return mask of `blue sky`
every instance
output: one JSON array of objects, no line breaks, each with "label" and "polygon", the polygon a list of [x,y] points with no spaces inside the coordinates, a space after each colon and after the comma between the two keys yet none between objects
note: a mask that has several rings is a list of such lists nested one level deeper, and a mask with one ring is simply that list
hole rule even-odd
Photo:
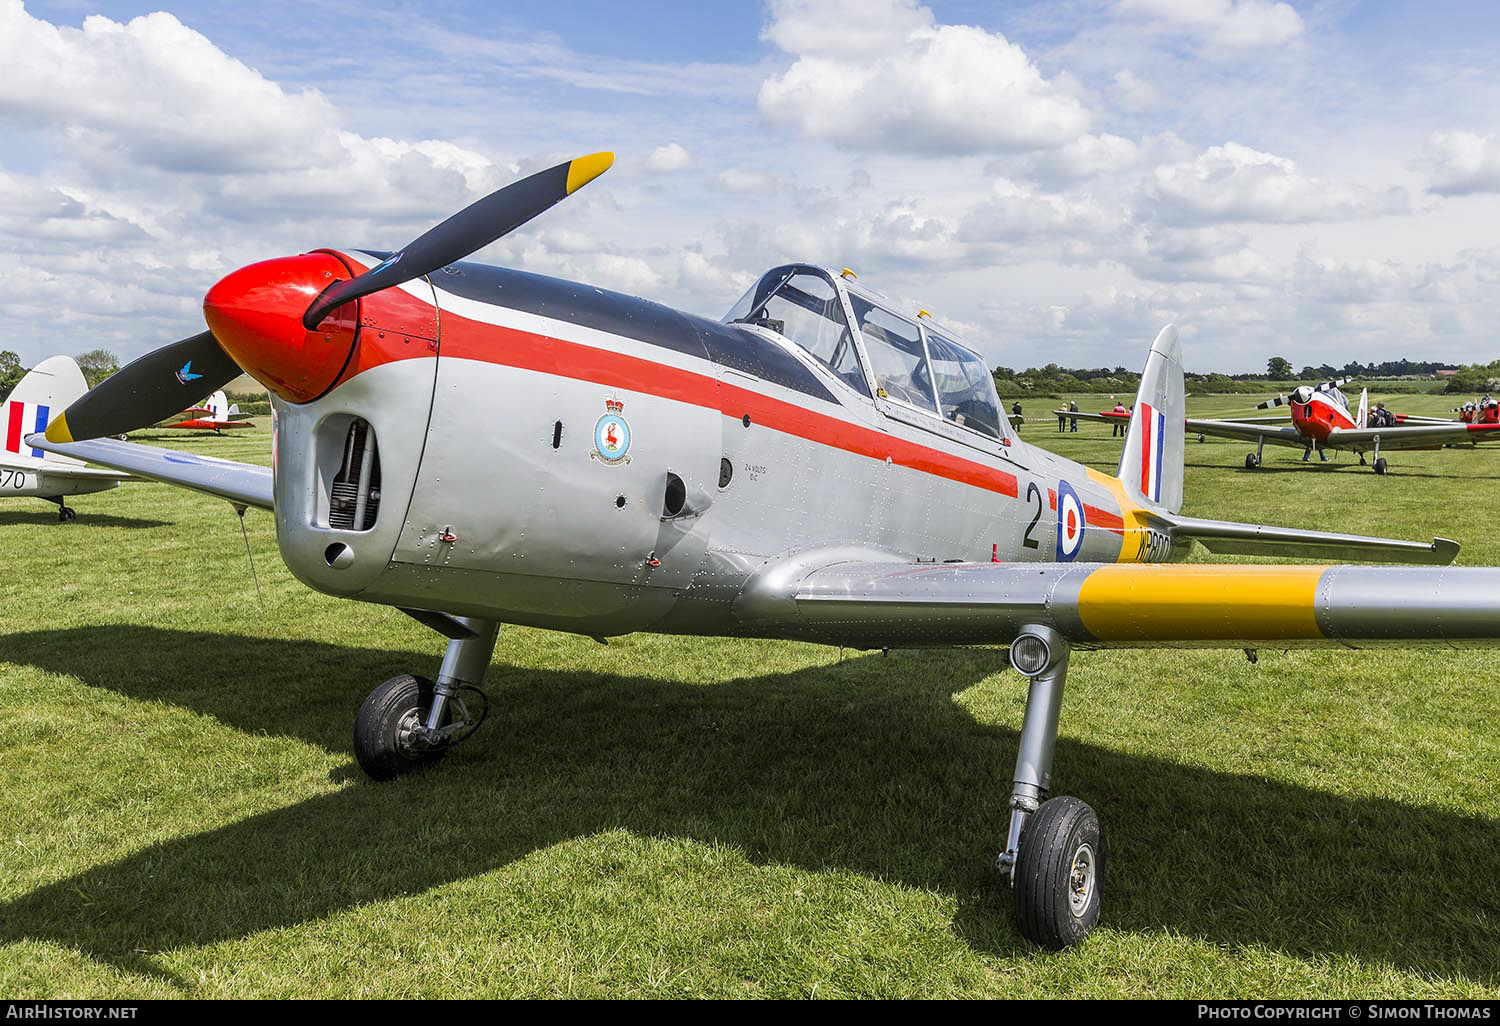
[{"label": "blue sky", "polygon": [[795,258],[848,267],[901,302],[931,308],[998,364],[1137,365],[1162,323],[1181,325],[1190,369],[1255,370],[1278,353],[1299,364],[1408,357],[1468,362],[1500,357],[1500,70],[1500,5],[1210,0],[1062,0],[1050,3],[776,0],[767,4],[634,2],[134,4],[0,1],[0,343],[29,361],[103,345],[128,358],[201,329],[200,297],[219,276],[251,260],[328,245],[391,247],[512,177],[578,153],[612,148],[620,160],[602,180],[482,255],[496,262],[598,283],[717,317],[762,269]]}]

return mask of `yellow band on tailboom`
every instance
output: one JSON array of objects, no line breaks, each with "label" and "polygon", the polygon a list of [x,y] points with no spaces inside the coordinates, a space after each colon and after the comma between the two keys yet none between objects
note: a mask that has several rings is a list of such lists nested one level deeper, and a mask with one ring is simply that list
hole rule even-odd
[{"label": "yellow band on tailboom", "polygon": [[1086,630],[1100,641],[1274,641],[1324,638],[1317,624],[1315,606],[1317,584],[1326,567],[1288,566],[1161,565],[1147,566],[1106,566],[1097,569],[1083,582],[1078,599],[1079,615]]},{"label": "yellow band on tailboom", "polygon": [[1143,532],[1149,531],[1149,512],[1129,498],[1121,481],[1115,477],[1090,468],[1085,468],[1091,481],[1109,491],[1118,505],[1123,527],[1121,532],[1122,544],[1116,560],[1121,563],[1136,563],[1142,561],[1141,553],[1146,550],[1140,544]]}]

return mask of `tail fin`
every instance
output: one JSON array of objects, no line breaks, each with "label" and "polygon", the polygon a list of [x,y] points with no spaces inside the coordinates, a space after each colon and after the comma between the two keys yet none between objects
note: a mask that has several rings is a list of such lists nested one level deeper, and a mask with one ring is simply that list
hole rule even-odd
[{"label": "tail fin", "polygon": [[1141,379],[1119,467],[1118,475],[1128,495],[1144,506],[1177,513],[1182,505],[1185,444],[1185,392],[1179,340],[1175,325],[1164,327],[1153,343]]},{"label": "tail fin", "polygon": [[72,358],[65,356],[54,356],[43,361],[24,376],[0,408],[0,456],[7,453],[73,464],[79,462],[25,446],[24,437],[35,432],[44,432],[49,423],[89,389],[80,369]]},{"label": "tail fin", "polygon": [[228,420],[228,404],[227,395],[221,390],[213,392],[204,405],[209,412],[208,420],[215,422],[223,422]]},{"label": "tail fin", "polygon": [[1356,427],[1362,429],[1368,426],[1368,388],[1362,389],[1358,411]]}]

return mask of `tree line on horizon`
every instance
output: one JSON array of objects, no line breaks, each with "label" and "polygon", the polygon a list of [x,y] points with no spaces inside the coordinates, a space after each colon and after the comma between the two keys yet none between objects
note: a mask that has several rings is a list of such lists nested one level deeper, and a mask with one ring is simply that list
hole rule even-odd
[{"label": "tree line on horizon", "polygon": [[[1263,392],[1283,385],[1320,382],[1342,378],[1371,380],[1417,376],[1430,377],[1442,370],[1457,370],[1443,391],[1451,393],[1484,392],[1489,382],[1500,380],[1500,361],[1456,367],[1451,363],[1403,359],[1365,363],[1353,360],[1340,367],[1329,364],[1304,366],[1299,372],[1286,357],[1271,357],[1264,373],[1184,373],[1187,392],[1200,395]],[[997,365],[992,371],[1000,395],[1088,393],[1134,393],[1139,385],[1140,373],[1126,368],[1067,368],[1054,363],[1022,370]]]},{"label": "tree line on horizon", "polygon": [[[1184,373],[1187,390],[1194,394],[1217,394],[1264,391],[1267,387],[1292,382],[1313,382],[1345,377],[1353,379],[1394,378],[1410,375],[1430,376],[1441,370],[1457,369],[1444,390],[1449,393],[1484,392],[1500,379],[1500,360],[1485,364],[1470,364],[1454,368],[1452,364],[1404,359],[1365,364],[1353,360],[1338,368],[1329,364],[1303,367],[1298,373],[1291,362],[1280,356],[1269,359],[1266,374]],[[1043,367],[1018,370],[998,365],[992,372],[1000,395],[1022,395],[1026,393],[1133,392],[1139,387],[1139,372],[1120,366],[1113,368],[1067,368],[1051,362]],[[121,368],[118,356],[103,348],[86,351],[75,357],[90,389]],[[14,351],[0,351],[0,401],[7,397],[28,370]]]}]

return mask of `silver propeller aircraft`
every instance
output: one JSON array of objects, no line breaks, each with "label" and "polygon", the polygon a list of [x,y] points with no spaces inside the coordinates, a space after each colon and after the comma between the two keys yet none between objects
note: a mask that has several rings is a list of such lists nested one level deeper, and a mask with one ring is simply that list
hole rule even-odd
[{"label": "silver propeller aircraft", "polygon": [[[212,286],[203,302],[208,330],[139,359],[73,405],[33,444],[274,512],[279,551],[293,574],[318,591],[398,607],[450,639],[436,681],[404,674],[376,687],[355,717],[354,752],[368,775],[383,780],[430,763],[475,730],[484,713],[481,685],[503,622],[602,636],[638,631],[805,640],[864,648],[998,644],[1030,683],[999,868],[1011,878],[1020,931],[1050,948],[1079,942],[1098,922],[1107,852],[1096,814],[1078,798],[1048,797],[1064,681],[1073,647],[1450,645],[1500,640],[1500,569],[1448,569],[1459,547],[1182,517],[1184,390],[1177,331],[1164,328],[1150,350],[1117,476],[1098,472],[1022,442],[1001,414],[989,369],[953,332],[840,274],[802,263],[769,270],[720,322],[574,282],[461,261],[608,169],[613,155],[594,154],[546,170],[491,194],[391,255],[324,249],[247,266]],[[102,439],[188,406],[244,370],[274,395],[272,469]],[[1168,565],[1199,544],[1216,553],[1407,562],[1431,566]]]}]

